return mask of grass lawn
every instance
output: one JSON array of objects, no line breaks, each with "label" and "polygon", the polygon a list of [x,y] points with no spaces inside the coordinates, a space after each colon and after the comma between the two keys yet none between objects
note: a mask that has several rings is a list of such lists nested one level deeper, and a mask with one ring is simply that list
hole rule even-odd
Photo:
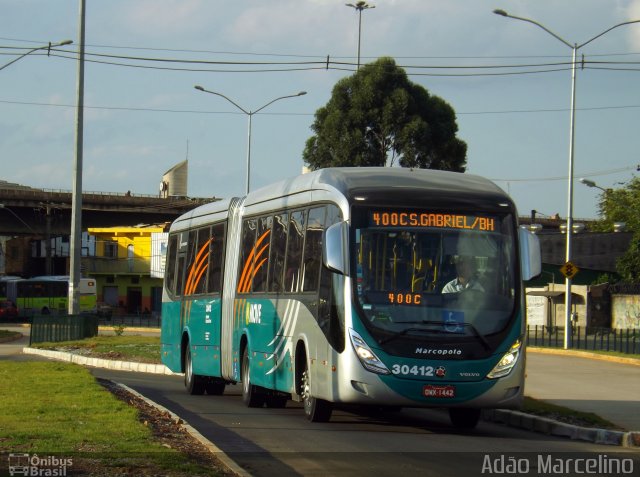
[{"label": "grass lawn", "polygon": [[115,335],[101,335],[94,337],[81,340],[73,341],[49,343],[36,343],[31,346],[44,349],[53,349],[64,350],[70,352],[89,354],[93,357],[127,361],[131,361],[149,363],[161,363],[160,354],[160,337],[156,336],[124,335],[119,336]]},{"label": "grass lawn", "polygon": [[0,329],[0,343],[5,342],[11,341],[18,338],[22,336],[22,334],[21,333],[7,330],[4,330]]},{"label": "grass lawn", "polygon": [[42,457],[54,455],[74,460],[69,471],[88,470],[105,472],[98,475],[122,474],[125,469],[128,475],[165,475],[176,476],[199,475],[220,475],[214,470],[190,463],[186,455],[165,446],[155,440],[150,429],[138,420],[138,410],[117,398],[97,382],[85,368],[65,363],[47,362],[24,362],[0,361],[0,401],[2,405],[0,416],[0,453],[26,453]]},{"label": "grass lawn", "polygon": [[530,397],[525,397],[524,403],[522,411],[528,413],[584,427],[592,427],[616,430],[620,430],[620,428],[614,424],[593,413],[577,411],[565,407],[534,399]]}]

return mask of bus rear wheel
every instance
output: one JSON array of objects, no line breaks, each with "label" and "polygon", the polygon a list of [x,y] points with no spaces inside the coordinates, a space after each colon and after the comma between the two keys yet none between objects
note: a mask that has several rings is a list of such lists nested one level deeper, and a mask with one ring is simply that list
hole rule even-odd
[{"label": "bus rear wheel", "polygon": [[222,395],[224,392],[226,386],[226,382],[221,379],[212,377],[208,379],[205,385],[205,390],[208,395]]},{"label": "bus rear wheel", "polygon": [[184,381],[185,387],[188,393],[192,395],[202,395],[205,390],[205,381],[203,377],[199,375],[195,375],[193,372],[193,367],[191,353],[189,344],[187,346],[185,356],[185,366]]},{"label": "bus rear wheel", "polygon": [[325,422],[329,421],[332,413],[332,404],[325,400],[317,398],[312,396],[310,390],[310,373],[307,366],[302,375],[302,384],[301,382],[303,405],[305,413],[308,420],[312,422]]},{"label": "bus rear wheel", "polygon": [[455,427],[461,429],[471,429],[475,428],[478,423],[481,413],[481,409],[469,408],[450,408],[449,411],[450,420]]},{"label": "bus rear wheel", "polygon": [[245,348],[242,355],[241,377],[242,383],[242,397],[243,401],[247,407],[262,407],[265,402],[265,397],[258,386],[251,384],[250,375],[250,365],[248,348]]}]

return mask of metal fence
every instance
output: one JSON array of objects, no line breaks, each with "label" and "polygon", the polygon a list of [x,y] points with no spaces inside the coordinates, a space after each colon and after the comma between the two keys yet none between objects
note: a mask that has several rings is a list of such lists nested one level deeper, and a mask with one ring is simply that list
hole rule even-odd
[{"label": "metal fence", "polygon": [[32,318],[30,337],[30,344],[42,342],[55,342],[75,340],[87,338],[98,335],[98,318],[94,315],[68,315],[64,316],[46,315],[37,315]]},{"label": "metal fence", "polygon": [[[584,327],[576,326],[571,329],[570,349],[596,351],[614,351],[626,354],[640,354],[640,329],[616,329],[597,327]],[[527,337],[529,346],[534,346],[558,348],[564,348],[565,327],[534,325],[536,326],[527,326]]]},{"label": "metal fence", "polygon": [[149,314],[114,315],[99,315],[99,324],[102,326],[119,326],[132,327],[155,328],[159,328],[161,323],[160,317],[160,313],[153,313]]}]

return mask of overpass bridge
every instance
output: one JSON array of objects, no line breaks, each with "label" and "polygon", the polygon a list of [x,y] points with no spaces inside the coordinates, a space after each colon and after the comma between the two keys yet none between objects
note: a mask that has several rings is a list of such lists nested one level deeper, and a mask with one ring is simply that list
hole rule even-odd
[{"label": "overpass bridge", "polygon": [[[70,191],[37,189],[0,181],[0,236],[43,236],[69,235],[71,228],[72,193]],[[160,224],[172,221],[183,213],[203,204],[219,200],[219,198],[158,197],[131,193],[83,192],[82,203],[82,230],[92,227],[132,226],[140,224]]]}]

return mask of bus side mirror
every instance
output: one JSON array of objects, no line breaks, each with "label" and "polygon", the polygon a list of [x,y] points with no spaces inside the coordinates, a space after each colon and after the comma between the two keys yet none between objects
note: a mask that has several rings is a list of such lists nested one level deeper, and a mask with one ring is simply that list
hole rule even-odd
[{"label": "bus side mirror", "polygon": [[349,227],[347,222],[341,222],[332,225],[326,229],[323,244],[323,262],[326,267],[332,271],[339,273],[343,275],[348,275],[349,270],[348,253],[348,245]]},{"label": "bus side mirror", "polygon": [[519,233],[520,255],[522,278],[525,281],[532,279],[540,275],[542,271],[541,260],[541,253],[539,240],[537,236],[525,228],[520,228]]}]

